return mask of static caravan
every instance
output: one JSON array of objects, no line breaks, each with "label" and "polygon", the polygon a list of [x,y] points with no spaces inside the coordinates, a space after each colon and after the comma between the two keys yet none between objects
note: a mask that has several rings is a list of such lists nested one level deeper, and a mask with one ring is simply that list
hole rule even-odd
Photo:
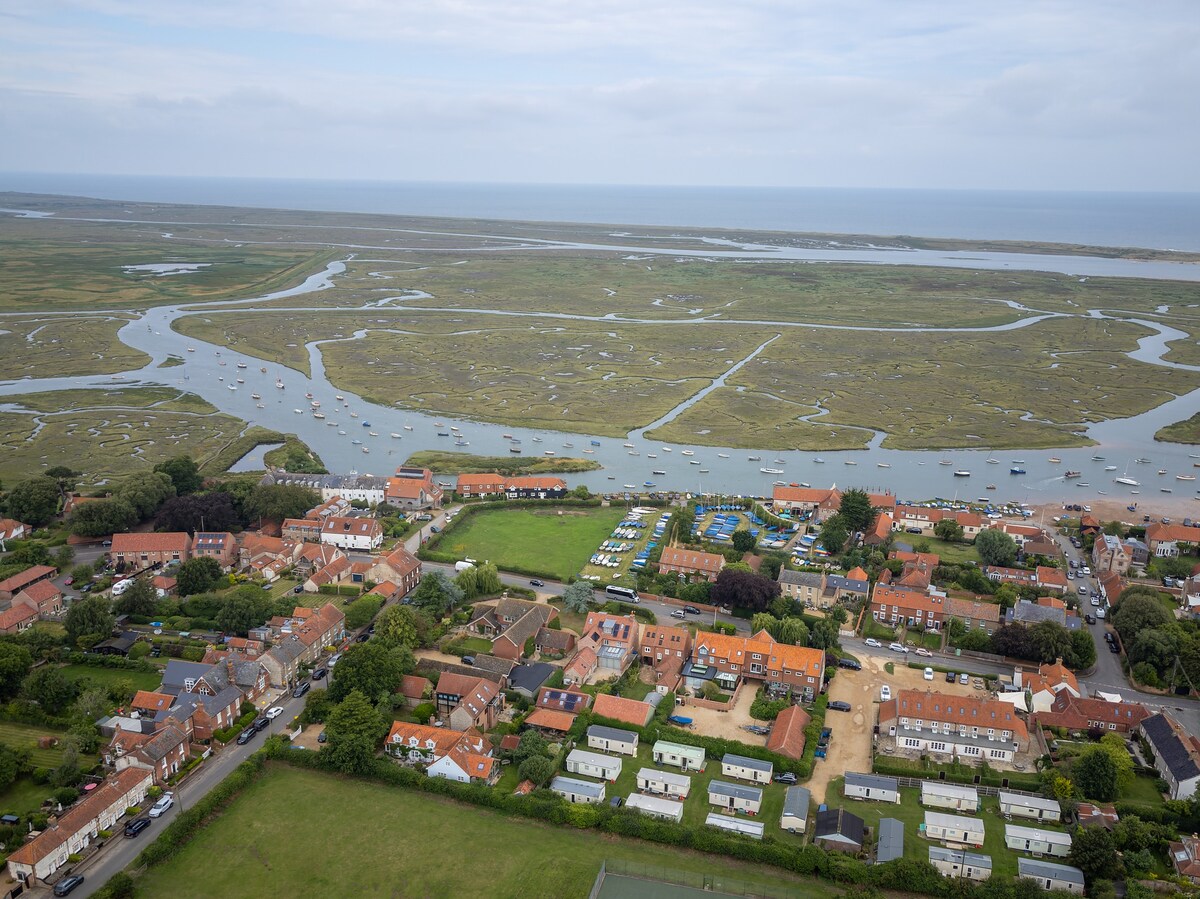
[{"label": "static caravan", "polygon": [[691,785],[691,778],[685,775],[653,768],[641,768],[637,775],[637,790],[644,792],[682,799],[686,799],[689,794]]},{"label": "static caravan", "polygon": [[566,769],[569,773],[598,778],[614,783],[620,775],[622,767],[621,759],[580,749],[573,749],[566,758]]},{"label": "static caravan", "polygon": [[773,772],[773,763],[727,753],[722,758],[722,775],[755,783],[771,783]]},{"label": "static caravan", "polygon": [[706,754],[703,747],[698,747],[659,740],[654,745],[652,753],[654,763],[678,767],[684,771],[704,771]]},{"label": "static caravan", "polygon": [[756,787],[744,786],[717,780],[711,780],[708,787],[708,795],[710,804],[751,815],[757,815],[760,809],[763,795],[762,790]]},{"label": "static caravan", "polygon": [[1044,891],[1063,890],[1082,895],[1084,891],[1084,875],[1080,869],[1070,866],[1022,858],[1018,858],[1018,878],[1034,880]]},{"label": "static caravan", "polygon": [[605,784],[579,780],[561,776],[555,776],[551,782],[550,789],[562,796],[572,803],[596,803],[605,801]]},{"label": "static caravan", "polygon": [[785,799],[780,824],[781,829],[794,833],[801,833],[805,831],[811,800],[811,795],[808,789],[798,786],[789,786],[785,792]]},{"label": "static caravan", "polygon": [[985,836],[985,826],[983,820],[962,816],[950,815],[929,811],[925,811],[924,824],[921,830],[926,838],[947,843],[982,847]]},{"label": "static caravan", "polygon": [[979,809],[979,799],[978,792],[975,787],[934,781],[923,781],[921,791],[921,804],[929,807],[955,810],[960,812],[977,813]]},{"label": "static caravan", "polygon": [[844,797],[849,798],[871,800],[900,803],[900,796],[898,783],[895,778],[849,772],[845,774],[844,787]]},{"label": "static caravan", "polygon": [[972,853],[962,850],[931,846],[928,851],[930,864],[946,877],[955,878],[963,878],[979,882],[985,881],[992,875],[992,862],[990,856]]},{"label": "static caravan", "polygon": [[708,813],[705,824],[721,829],[749,836],[755,839],[762,839],[764,828],[764,822],[756,822],[718,813]]},{"label": "static caravan", "polygon": [[682,819],[684,806],[683,802],[669,800],[658,796],[639,794],[635,793],[630,796],[626,803],[626,808],[635,809],[653,817],[669,820],[679,823]]},{"label": "static caravan", "polygon": [[1002,814],[1045,822],[1051,822],[1056,823],[1061,821],[1061,807],[1058,801],[1038,796],[1028,796],[1001,790],[999,794],[999,806]]},{"label": "static caravan", "polygon": [[875,862],[880,864],[903,857],[904,851],[904,831],[903,822],[893,818],[880,818],[878,826],[878,840],[875,855]]},{"label": "static caravan", "polygon": [[1070,852],[1072,841],[1070,834],[1058,831],[1053,831],[1008,824],[1005,827],[1005,843],[1008,848],[1036,855],[1046,855],[1065,858]]},{"label": "static caravan", "polygon": [[623,730],[600,725],[590,725],[587,731],[587,744],[589,748],[631,756],[636,756],[639,738],[636,732]]}]

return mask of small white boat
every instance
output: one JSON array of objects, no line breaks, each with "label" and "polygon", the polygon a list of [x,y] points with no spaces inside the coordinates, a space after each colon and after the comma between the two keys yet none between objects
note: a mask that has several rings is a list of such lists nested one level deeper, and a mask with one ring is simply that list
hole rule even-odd
[{"label": "small white boat", "polygon": [[556,452],[552,450],[545,450],[543,455],[550,456],[555,456]]},{"label": "small white boat", "polygon": [[664,446],[661,448],[663,452],[673,452],[673,448]]},{"label": "small white boat", "polygon": [[[690,450],[685,450],[681,452],[681,455],[690,456],[694,455],[694,451]],[[633,444],[626,444],[627,446],[631,446]]]},{"label": "small white boat", "polygon": [[390,432],[390,437],[394,439],[402,439],[402,435],[398,433],[394,432]]},{"label": "small white boat", "polygon": [[947,459],[939,460],[939,464],[944,466],[948,466],[953,464],[952,460]]},{"label": "small white boat", "polygon": [[1051,457],[1047,460],[1052,464],[1061,464],[1061,459],[1057,457]]},{"label": "small white boat", "polygon": [[357,419],[359,416],[357,412],[351,411],[350,413],[350,417],[353,418]]},{"label": "small white boat", "polygon": [[188,353],[193,353],[196,351],[194,347],[188,347],[187,350]]},{"label": "small white boat", "polygon": [[227,385],[228,389],[232,391],[236,391],[238,389],[236,385]]},{"label": "small white boat", "polygon": [[409,424],[405,424],[402,428],[407,431],[412,431],[413,427]]},{"label": "small white boat", "polygon": [[657,459],[659,455],[652,453],[647,453],[647,458],[653,459]]},{"label": "small white boat", "polygon": [[1193,481],[1197,480],[1196,475],[1176,475],[1176,480],[1183,481]]},{"label": "small white boat", "polygon": [[282,380],[277,380],[275,384],[276,388],[280,389],[284,389],[285,386]]},{"label": "small white boat", "polygon": [[238,362],[235,366],[239,369],[245,369],[248,367],[246,363],[242,362]]},{"label": "small white boat", "polygon": [[324,413],[318,412],[313,412],[313,419],[321,420],[325,419]]},{"label": "small white boat", "polygon": [[879,462],[876,467],[885,469],[892,468],[890,463]]},{"label": "small white boat", "polygon": [[819,464],[824,464],[824,459],[820,457],[815,457],[813,460],[814,463]]},{"label": "small white boat", "polygon": [[1110,466],[1105,466],[1104,470],[1107,471],[1115,471],[1118,467],[1114,465],[1108,465]]},{"label": "small white boat", "polygon": [[719,459],[720,458],[726,459],[730,458],[728,454],[721,453],[717,453]]},{"label": "small white boat", "polygon": [[338,401],[344,401],[344,396],[339,394],[340,395],[335,395],[335,399]]},{"label": "small white boat", "polygon": [[298,408],[297,408],[293,410],[295,414],[303,414],[303,410]]},{"label": "small white boat", "polygon": [[627,490],[632,490],[636,489],[636,486],[631,484],[626,484],[622,487]]},{"label": "small white boat", "polygon": [[[594,454],[594,450],[588,449],[586,449],[582,451],[585,454]],[[520,451],[521,450],[517,449],[516,452]]]},{"label": "small white boat", "polygon": [[701,465],[702,463],[698,460],[689,460],[689,464],[696,465]]},{"label": "small white boat", "polygon": [[378,433],[373,431],[369,431],[368,433],[370,437],[378,437],[379,435]]},{"label": "small white boat", "polygon": [[641,454],[637,451],[635,450],[631,450],[626,453],[630,456],[638,456]]},{"label": "small white boat", "polygon": [[261,403],[257,403],[256,406],[257,408],[261,409],[265,408],[265,404]]},{"label": "small white boat", "polygon": [[[986,461],[987,464],[998,464],[998,460],[994,458],[988,458]],[[942,463],[945,464],[950,464],[948,463]]]},{"label": "small white boat", "polygon": [[256,393],[251,393],[252,399],[258,400],[262,399],[260,395]]},{"label": "small white boat", "polygon": [[970,477],[972,473],[968,470],[956,470],[953,474],[954,477]]},{"label": "small white boat", "polygon": [[321,404],[319,401],[313,400],[314,401],[310,402],[310,406],[315,409],[316,408],[320,408]]},{"label": "small white boat", "polygon": [[844,465],[851,466],[855,466],[858,464],[857,461],[851,460],[844,460]]},{"label": "small white boat", "polygon": [[366,445],[362,447],[362,452],[365,454],[369,454],[369,449]]},{"label": "small white boat", "polygon": [[771,468],[767,468],[760,468],[760,473],[775,474],[780,474],[784,471],[780,469]]}]

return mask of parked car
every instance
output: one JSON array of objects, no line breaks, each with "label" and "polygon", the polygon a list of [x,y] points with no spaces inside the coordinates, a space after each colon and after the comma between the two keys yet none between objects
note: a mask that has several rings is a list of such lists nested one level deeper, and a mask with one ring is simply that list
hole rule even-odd
[{"label": "parked car", "polygon": [[370,640],[372,635],[369,633],[365,632],[356,636],[356,643],[364,643]]},{"label": "parked car", "polygon": [[430,526],[430,532],[434,534],[440,533],[440,528],[436,526]]},{"label": "parked car", "polygon": [[157,818],[164,814],[173,804],[173,792],[165,792],[149,811],[150,818]]},{"label": "parked car", "polygon": [[540,587],[546,586],[543,580],[537,579],[531,579],[529,583],[531,586]]},{"label": "parked car", "polygon": [[915,654],[919,656],[926,657],[932,657],[933,653],[924,647],[920,647],[915,650]]},{"label": "parked car", "polygon": [[331,656],[327,664],[328,669],[332,669],[340,661],[342,654],[340,653],[336,653]]},{"label": "parked car", "polygon": [[851,707],[850,703],[843,701],[830,701],[827,706],[827,710],[848,712],[851,711]]},{"label": "parked car", "polygon": [[948,671],[945,676],[946,682],[950,683],[954,683],[956,679],[956,673],[952,671]]},{"label": "parked car", "polygon": [[793,772],[785,771],[775,776],[774,781],[778,783],[793,785],[797,783],[798,781],[797,775]]},{"label": "parked car", "polygon": [[617,808],[621,807],[625,801],[623,797],[619,796],[614,796],[610,799],[609,803],[612,807]]},{"label": "parked car", "polygon": [[1091,614],[1089,613],[1084,616],[1087,624],[1091,625],[1096,623],[1096,618]]},{"label": "parked car", "polygon": [[889,644],[889,649],[894,652],[903,653],[907,654],[910,650],[902,644],[897,642],[892,642],[894,643]]},{"label": "parked car", "polygon": [[470,655],[465,655],[460,658],[463,665],[473,666],[475,662],[474,656]]},{"label": "parked car", "polygon": [[924,680],[929,681],[934,680],[934,672],[932,667],[927,667],[924,669],[923,676]]},{"label": "parked car", "polygon": [[959,674],[959,683],[962,685],[969,685],[970,681],[969,675],[964,672]]},{"label": "parked car", "polygon": [[70,586],[74,581],[73,577],[69,576],[63,582],[65,586]]},{"label": "parked car", "polygon": [[327,738],[326,731],[322,730],[319,735],[317,739],[319,743],[323,744],[327,742]]},{"label": "parked car", "polygon": [[292,590],[293,594],[299,594],[303,592],[303,585],[297,585]]},{"label": "parked car", "polygon": [[318,668],[313,671],[311,677],[312,680],[320,680],[324,679],[327,675],[326,669],[322,668]]},{"label": "parked car", "polygon": [[873,638],[867,638],[864,642],[865,645],[870,647],[877,648],[881,648],[882,644],[877,640]]},{"label": "parked car", "polygon": [[67,877],[60,881],[54,886],[53,891],[54,896],[66,896],[83,883],[85,878],[81,875],[73,875]]},{"label": "parked car", "polygon": [[299,698],[304,696],[311,688],[311,682],[305,681],[297,685],[292,694],[293,698]]},{"label": "parked car", "polygon": [[693,606],[689,605],[683,606],[683,610],[686,614],[693,615],[698,615],[702,612],[697,608]]},{"label": "parked car", "polygon": [[862,666],[859,662],[853,659],[845,658],[841,658],[838,662],[838,667],[850,670],[861,670]]},{"label": "parked car", "polygon": [[680,619],[686,618],[686,613],[681,609],[677,609],[670,612],[670,617]]},{"label": "parked car", "polygon": [[256,732],[264,730],[270,725],[270,719],[264,716],[260,716],[252,722],[252,726]]},{"label": "parked car", "polygon": [[134,838],[144,830],[149,827],[152,823],[149,818],[139,817],[127,823],[124,828],[124,834],[126,838]]},{"label": "parked car", "polygon": [[881,686],[880,693],[881,701],[890,701],[892,694],[890,686],[886,684]]},{"label": "parked car", "polygon": [[282,707],[276,706],[268,709],[265,713],[266,719],[273,720],[282,715],[283,711]]},{"label": "parked car", "polygon": [[238,736],[236,741],[237,745],[245,745],[251,741],[258,733],[258,729],[252,725],[245,728]]},{"label": "parked car", "polygon": [[1119,646],[1114,642],[1108,644],[1110,652],[1117,655],[1120,651]]}]

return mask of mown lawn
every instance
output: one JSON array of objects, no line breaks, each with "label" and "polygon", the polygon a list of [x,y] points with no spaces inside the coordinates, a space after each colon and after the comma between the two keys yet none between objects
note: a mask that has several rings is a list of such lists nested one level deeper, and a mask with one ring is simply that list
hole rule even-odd
[{"label": "mown lawn", "polygon": [[578,574],[602,541],[606,539],[623,516],[622,509],[504,509],[483,511],[460,519],[438,544],[438,551],[495,563],[499,568],[541,573],[559,580]]},{"label": "mown lawn", "polygon": [[64,676],[73,681],[90,681],[100,686],[106,687],[124,682],[131,685],[134,690],[155,690],[161,683],[162,678],[160,673],[114,668],[95,667],[81,664],[70,664],[60,669]]},{"label": "mown lawn", "polygon": [[[31,753],[31,763],[36,767],[56,768],[62,761],[62,749],[57,747],[43,749],[38,747],[38,740],[44,737],[53,737],[62,738],[65,732],[43,727],[29,725],[13,722],[0,721],[0,743],[19,749],[29,749]],[[80,767],[85,770],[96,761],[95,756],[86,756],[80,758]]]},{"label": "mown lawn", "polygon": [[[725,874],[808,897],[833,897],[837,891],[823,883],[717,857],[504,816],[413,791],[345,780],[327,774],[275,766],[170,861],[148,870],[139,880],[138,895],[144,899],[197,897],[322,896],[391,896],[586,897],[604,859],[618,859],[703,873]],[[282,832],[280,822],[291,822]]]},{"label": "mown lawn", "polygon": [[21,815],[39,810],[44,799],[52,798],[53,787],[34,783],[30,777],[21,777],[0,795],[0,813]]}]

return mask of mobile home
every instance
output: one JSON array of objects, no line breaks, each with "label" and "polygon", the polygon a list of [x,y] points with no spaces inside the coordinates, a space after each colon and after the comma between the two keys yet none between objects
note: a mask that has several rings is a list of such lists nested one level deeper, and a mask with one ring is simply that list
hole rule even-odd
[{"label": "mobile home", "polygon": [[755,783],[771,783],[773,772],[773,763],[727,753],[722,757],[722,775]]},{"label": "mobile home", "polygon": [[691,780],[689,776],[653,768],[644,767],[637,773],[637,789],[642,792],[686,799],[690,792]]},{"label": "mobile home", "polygon": [[1034,880],[1044,891],[1063,890],[1083,895],[1084,891],[1084,875],[1080,869],[1070,866],[1022,858],[1018,858],[1018,878]]},{"label": "mobile home", "polygon": [[710,804],[755,816],[760,811],[763,793],[761,789],[717,780],[711,780],[708,787],[708,795]]},{"label": "mobile home", "polygon": [[937,808],[950,809],[962,812],[977,813],[979,809],[979,799],[978,792],[975,787],[934,781],[922,781],[921,800],[922,805]]},{"label": "mobile home", "polygon": [[647,815],[679,823],[682,819],[684,806],[683,802],[674,801],[657,796],[634,793],[626,801],[626,808],[635,809]]},{"label": "mobile home", "polygon": [[806,828],[807,819],[811,802],[811,795],[808,789],[798,786],[789,786],[786,791],[784,805],[780,823],[781,829],[794,833],[803,833]]},{"label": "mobile home", "polygon": [[844,775],[844,796],[848,798],[872,800],[899,803],[900,797],[898,782],[895,778],[849,772]]},{"label": "mobile home", "polygon": [[1028,796],[1001,790],[999,794],[999,806],[1002,814],[1045,822],[1051,822],[1056,823],[1061,821],[1061,807],[1058,801],[1038,796]]},{"label": "mobile home", "polygon": [[589,748],[631,756],[636,756],[638,747],[638,736],[636,732],[613,728],[601,725],[590,725],[587,731],[587,744]]},{"label": "mobile home", "polygon": [[922,833],[926,838],[952,844],[959,844],[979,847],[984,844],[985,826],[983,820],[962,816],[950,815],[929,811],[925,811]]},{"label": "mobile home", "polygon": [[1008,848],[1034,855],[1046,855],[1065,858],[1070,852],[1072,841],[1070,834],[1063,832],[1006,824],[1005,829],[1005,843]]},{"label": "mobile home", "polygon": [[705,824],[721,829],[749,836],[755,839],[762,839],[765,824],[718,813],[709,813],[706,818]]},{"label": "mobile home", "polygon": [[566,769],[569,773],[602,779],[614,783],[620,775],[622,767],[621,759],[580,749],[573,749],[566,758]]},{"label": "mobile home", "polygon": [[605,801],[605,784],[579,780],[561,776],[557,776],[551,781],[550,789],[562,796],[572,803],[598,803]]},{"label": "mobile home", "polygon": [[668,741],[660,740],[654,744],[652,755],[654,763],[669,765],[679,768],[684,771],[704,771],[706,754],[704,748],[674,743]]},{"label": "mobile home", "polygon": [[962,850],[931,846],[928,851],[930,864],[946,877],[955,878],[964,878],[980,882],[985,881],[992,875],[992,862],[990,856],[972,853]]}]

